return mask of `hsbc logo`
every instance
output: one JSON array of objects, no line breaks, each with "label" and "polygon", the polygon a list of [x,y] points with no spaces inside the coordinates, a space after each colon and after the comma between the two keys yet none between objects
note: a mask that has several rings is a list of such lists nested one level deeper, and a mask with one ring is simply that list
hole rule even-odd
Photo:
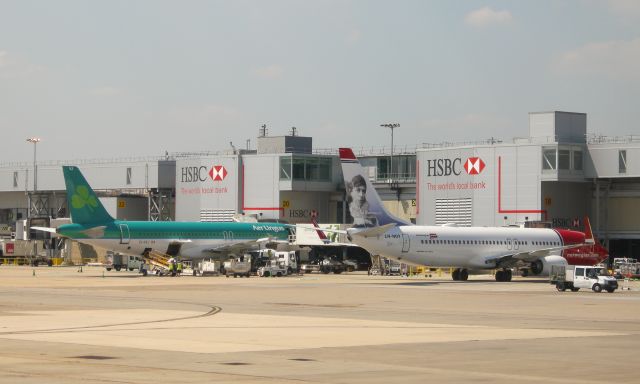
[{"label": "hsbc logo", "polygon": [[224,180],[227,175],[227,172],[225,167],[220,165],[216,166],[214,166],[210,169],[209,174],[209,175],[213,181],[220,181]]},{"label": "hsbc logo", "polygon": [[214,181],[223,181],[227,177],[228,173],[225,167],[221,165],[217,165],[210,168],[205,166],[183,167],[181,169],[181,182],[185,183],[198,182],[206,182],[208,178]]},{"label": "hsbc logo", "polygon": [[479,174],[483,171],[485,167],[485,163],[478,157],[471,157],[473,158],[468,158],[464,166],[465,171],[470,175],[475,175]]},{"label": "hsbc logo", "polygon": [[478,157],[473,157],[468,159],[463,163],[461,158],[449,159],[444,158],[427,160],[427,176],[453,176],[451,175],[459,176],[463,169],[470,175],[476,175],[481,173],[485,167],[485,163]]}]

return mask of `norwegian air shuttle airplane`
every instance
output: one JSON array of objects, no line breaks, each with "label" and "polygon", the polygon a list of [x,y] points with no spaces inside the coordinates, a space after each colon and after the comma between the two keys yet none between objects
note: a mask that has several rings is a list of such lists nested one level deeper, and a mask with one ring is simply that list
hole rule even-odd
[{"label": "norwegian air shuttle airplane", "polygon": [[512,276],[511,267],[528,267],[533,274],[548,273],[551,265],[567,265],[567,260],[561,255],[568,250],[590,247],[594,242],[589,229],[587,237],[583,232],[559,229],[503,227],[420,226],[411,224],[390,214],[384,208],[377,192],[366,176],[358,160],[350,148],[340,148],[339,152],[346,187],[350,213],[354,218],[354,226],[347,230],[348,240],[372,253],[410,264],[434,267],[453,267],[452,280],[468,280],[469,270],[496,269],[495,280],[502,282],[511,281]]}]

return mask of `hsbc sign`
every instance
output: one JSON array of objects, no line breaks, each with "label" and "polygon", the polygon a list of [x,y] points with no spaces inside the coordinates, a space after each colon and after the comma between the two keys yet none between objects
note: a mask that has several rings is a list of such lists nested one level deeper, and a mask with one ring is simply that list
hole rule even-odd
[{"label": "hsbc sign", "polygon": [[214,166],[210,169],[209,174],[209,175],[213,181],[220,181],[224,180],[227,175],[227,172],[225,167],[220,165],[216,166]]},{"label": "hsbc sign", "polygon": [[217,165],[210,168],[203,166],[181,167],[181,182],[185,183],[194,182],[204,182],[210,179],[213,181],[221,181],[225,179],[228,173],[225,167],[221,165]]},{"label": "hsbc sign", "polygon": [[478,157],[471,157],[473,158],[468,158],[464,166],[465,171],[470,175],[475,175],[479,174],[483,171],[485,167],[485,163]]},{"label": "hsbc sign", "polygon": [[481,158],[476,157],[469,158],[463,163],[461,158],[450,159],[446,158],[427,160],[427,176],[450,176],[452,175],[459,176],[463,170],[470,175],[478,175],[484,170],[485,164]]}]

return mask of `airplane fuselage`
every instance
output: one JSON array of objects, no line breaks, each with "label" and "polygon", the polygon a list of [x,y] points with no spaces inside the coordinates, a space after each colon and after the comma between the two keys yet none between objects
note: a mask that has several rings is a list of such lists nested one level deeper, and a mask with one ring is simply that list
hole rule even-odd
[{"label": "airplane fuselage", "polygon": [[148,250],[155,250],[167,254],[172,246],[181,257],[195,259],[211,256],[221,247],[265,239],[284,241],[288,240],[289,232],[288,228],[280,224],[274,223],[198,222],[162,222],[120,221],[116,220],[105,225],[95,224],[68,224],[59,227],[57,233],[63,236],[72,238],[80,242],[127,254],[139,255]]},{"label": "airplane fuselage", "polygon": [[[349,230],[351,237],[358,236],[358,244],[372,253],[410,264],[438,267],[454,267],[474,269],[489,269],[496,268],[499,259],[509,253],[518,254],[561,247],[573,244],[580,244],[584,242],[584,233],[564,230],[500,227],[479,227],[413,226],[398,226],[390,229],[382,235],[373,237],[362,237],[355,234],[359,229],[355,228]],[[562,256],[562,251],[557,249],[556,254]]]}]

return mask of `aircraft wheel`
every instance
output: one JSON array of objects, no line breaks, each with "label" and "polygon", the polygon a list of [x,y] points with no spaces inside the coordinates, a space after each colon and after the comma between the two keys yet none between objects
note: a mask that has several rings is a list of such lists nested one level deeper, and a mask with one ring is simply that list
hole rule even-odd
[{"label": "aircraft wheel", "polygon": [[521,272],[521,276],[523,277],[527,277],[529,274],[529,270],[527,269],[522,269]]},{"label": "aircraft wheel", "polygon": [[116,266],[115,269],[116,271],[120,271],[121,270],[121,266]]},{"label": "aircraft wheel", "polygon": [[505,277],[505,282],[511,282],[512,280],[512,271],[510,270],[506,270],[504,271]]},{"label": "aircraft wheel", "polygon": [[466,269],[461,269],[459,273],[459,280],[462,281],[467,281],[468,279],[468,270]]},{"label": "aircraft wheel", "polygon": [[504,271],[502,270],[497,270],[495,276],[495,280],[498,282],[503,282],[504,280]]},{"label": "aircraft wheel", "polygon": [[459,281],[460,279],[460,269],[457,268],[452,271],[452,279],[455,281]]}]

